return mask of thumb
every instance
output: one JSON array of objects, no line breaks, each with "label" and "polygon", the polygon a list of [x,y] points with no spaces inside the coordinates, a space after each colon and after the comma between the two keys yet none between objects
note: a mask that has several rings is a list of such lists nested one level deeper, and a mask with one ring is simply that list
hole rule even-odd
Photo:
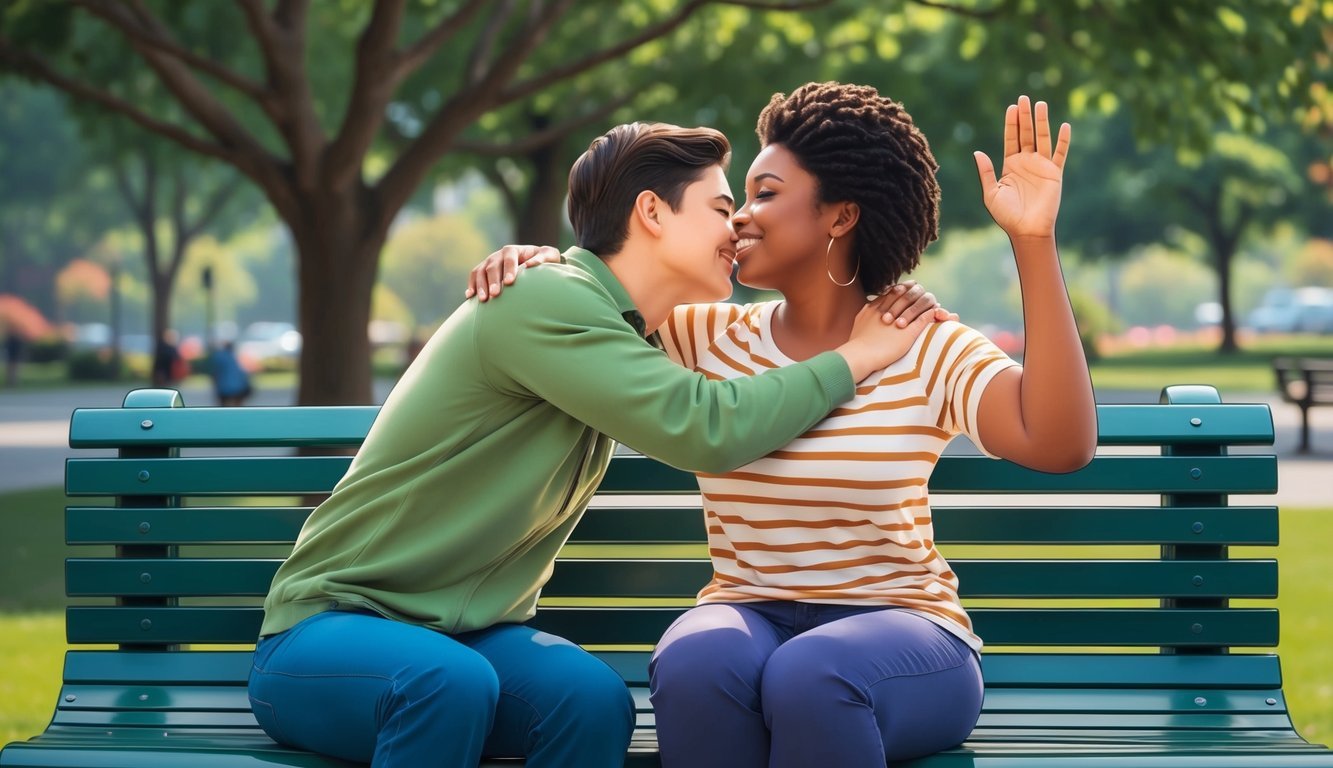
[{"label": "thumb", "polygon": [[993,162],[983,151],[974,151],[974,159],[976,163],[983,193],[987,192],[998,183],[995,174]]}]

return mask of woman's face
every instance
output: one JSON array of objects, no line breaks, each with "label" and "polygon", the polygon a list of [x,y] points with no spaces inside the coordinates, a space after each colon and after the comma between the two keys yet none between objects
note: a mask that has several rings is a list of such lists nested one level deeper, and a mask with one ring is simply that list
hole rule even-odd
[{"label": "woman's face", "polygon": [[811,279],[816,275],[826,280],[823,259],[836,212],[832,207],[818,205],[818,179],[801,167],[795,155],[780,144],[770,144],[757,155],[748,172],[745,185],[746,201],[732,219],[739,238],[737,245],[738,279],[742,284],[755,288],[780,290],[796,281]]}]

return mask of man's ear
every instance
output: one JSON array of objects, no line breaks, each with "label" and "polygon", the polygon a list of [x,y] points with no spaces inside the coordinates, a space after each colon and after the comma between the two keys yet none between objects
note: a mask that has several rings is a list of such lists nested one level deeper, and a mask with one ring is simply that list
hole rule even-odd
[{"label": "man's ear", "polygon": [[853,202],[847,201],[834,204],[838,213],[829,234],[834,237],[842,237],[852,232],[859,220],[859,205]]},{"label": "man's ear", "polygon": [[635,200],[631,216],[647,233],[655,237],[660,237],[662,233],[662,225],[660,215],[665,202],[655,193],[650,190],[646,190],[639,193]]}]

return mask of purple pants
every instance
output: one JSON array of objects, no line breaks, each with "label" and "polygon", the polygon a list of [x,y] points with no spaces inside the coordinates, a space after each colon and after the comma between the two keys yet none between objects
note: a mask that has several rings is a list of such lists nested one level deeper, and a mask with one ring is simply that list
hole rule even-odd
[{"label": "purple pants", "polygon": [[984,692],[978,657],[964,641],[919,615],[893,608],[773,601],[737,604],[707,604],[687,611],[664,633],[650,664],[651,692],[664,768],[750,768],[816,766],[883,768],[887,762],[930,754],[962,743],[977,722]]}]

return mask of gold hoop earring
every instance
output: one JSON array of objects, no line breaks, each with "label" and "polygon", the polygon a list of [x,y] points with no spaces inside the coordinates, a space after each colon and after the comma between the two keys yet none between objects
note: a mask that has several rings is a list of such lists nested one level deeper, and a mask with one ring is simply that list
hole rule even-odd
[{"label": "gold hoop earring", "polygon": [[854,272],[850,279],[844,283],[838,281],[832,276],[830,262],[831,248],[836,236],[831,236],[826,251],[826,273],[831,281],[836,285],[840,287],[846,287],[852,285],[856,280],[859,274],[859,257]]}]

